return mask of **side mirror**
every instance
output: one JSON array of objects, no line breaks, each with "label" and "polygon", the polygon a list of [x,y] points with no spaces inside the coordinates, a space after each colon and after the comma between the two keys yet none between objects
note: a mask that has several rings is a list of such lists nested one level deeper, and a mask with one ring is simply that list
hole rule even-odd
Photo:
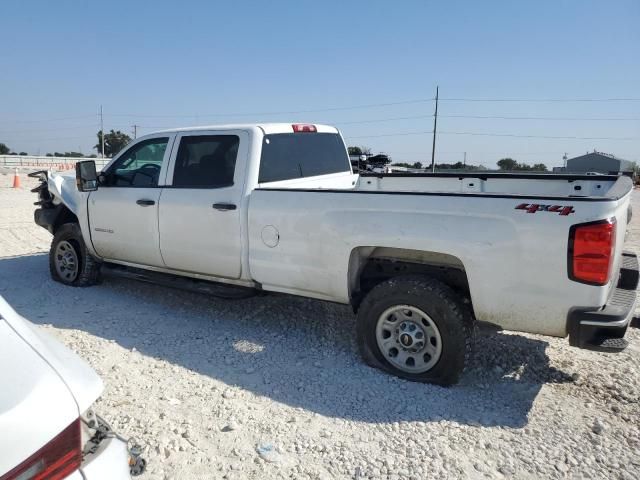
[{"label": "side mirror", "polygon": [[82,161],[76,163],[76,181],[77,187],[80,192],[85,192],[94,191],[98,189],[96,166],[94,161],[90,160],[91,161]]}]

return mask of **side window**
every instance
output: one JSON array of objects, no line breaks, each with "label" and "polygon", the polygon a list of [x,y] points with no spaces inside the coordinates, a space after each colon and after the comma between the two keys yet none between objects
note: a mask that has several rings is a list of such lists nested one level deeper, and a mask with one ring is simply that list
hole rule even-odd
[{"label": "side window", "polygon": [[163,159],[169,139],[166,137],[146,140],[135,145],[123,154],[109,169],[105,174],[104,186],[131,187],[157,187]]},{"label": "side window", "polygon": [[176,159],[172,186],[176,187],[189,188],[218,188],[232,186],[239,143],[239,137],[235,135],[206,135],[201,136],[188,136],[182,137]]}]

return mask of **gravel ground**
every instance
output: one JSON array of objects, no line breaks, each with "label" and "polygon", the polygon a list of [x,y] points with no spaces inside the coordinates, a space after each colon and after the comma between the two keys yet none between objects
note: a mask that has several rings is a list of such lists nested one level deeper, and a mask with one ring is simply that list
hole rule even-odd
[{"label": "gravel ground", "polygon": [[[107,387],[95,408],[120,432],[144,441],[149,467],[143,478],[153,479],[402,478],[589,478],[640,479],[640,329],[629,329],[630,348],[614,356],[570,348],[565,339],[482,330],[476,343],[474,363],[459,385],[448,389],[403,381],[364,366],[356,353],[353,316],[349,308],[306,299],[273,295],[241,300],[224,300],[116,278],[106,278],[101,286],[76,290],[51,281],[46,256],[51,236],[32,222],[34,194],[27,192],[36,183],[23,177],[23,190],[9,189],[12,176],[0,174],[0,292],[17,310],[84,357],[103,377]],[[640,215],[634,216],[632,248],[640,241]],[[640,194],[633,199],[640,213]]]}]

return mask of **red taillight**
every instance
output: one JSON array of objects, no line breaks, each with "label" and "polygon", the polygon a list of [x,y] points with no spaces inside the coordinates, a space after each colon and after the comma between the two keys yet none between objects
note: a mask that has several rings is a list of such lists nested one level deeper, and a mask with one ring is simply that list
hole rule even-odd
[{"label": "red taillight", "polygon": [[68,476],[80,467],[82,458],[81,443],[81,426],[80,419],[77,419],[47,444],[26,460],[9,472],[1,477],[0,480],[61,480]]},{"label": "red taillight", "polygon": [[315,125],[309,124],[293,124],[292,127],[293,128],[293,132],[297,133],[306,132],[317,132],[317,129]]},{"label": "red taillight", "polygon": [[569,240],[569,277],[573,280],[594,285],[606,285],[610,279],[613,262],[615,245],[615,219],[602,221],[573,226],[570,231]]}]

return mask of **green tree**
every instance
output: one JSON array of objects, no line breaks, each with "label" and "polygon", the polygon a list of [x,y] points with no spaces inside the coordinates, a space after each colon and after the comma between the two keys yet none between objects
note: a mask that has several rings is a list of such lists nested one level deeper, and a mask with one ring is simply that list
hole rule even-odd
[{"label": "green tree", "polygon": [[349,148],[348,146],[348,151],[349,155],[371,155],[371,150],[369,147],[361,146],[350,146]]},{"label": "green tree", "polygon": [[545,172],[549,170],[548,169],[546,165],[542,163],[537,163],[539,164],[535,164],[530,168],[534,171],[541,171]]},{"label": "green tree", "polygon": [[10,148],[6,145],[4,143],[0,143],[0,155],[8,155],[10,152]]},{"label": "green tree", "polygon": [[412,168],[417,169],[422,169],[423,167],[422,163],[420,162],[415,162],[412,166]]},{"label": "green tree", "polygon": [[[104,155],[110,158],[124,148],[131,140],[129,136],[120,131],[114,131],[112,128],[109,133],[104,134]],[[98,131],[97,135],[98,139],[98,143],[94,147],[100,154],[102,150],[102,131]]]},{"label": "green tree", "polygon": [[518,162],[514,160],[511,158],[503,158],[496,162],[501,171],[502,170],[506,170],[508,171],[512,170],[516,170],[518,166]]},{"label": "green tree", "polygon": [[23,151],[24,152],[19,152],[19,155],[22,156],[26,156],[30,155],[28,153]]}]

